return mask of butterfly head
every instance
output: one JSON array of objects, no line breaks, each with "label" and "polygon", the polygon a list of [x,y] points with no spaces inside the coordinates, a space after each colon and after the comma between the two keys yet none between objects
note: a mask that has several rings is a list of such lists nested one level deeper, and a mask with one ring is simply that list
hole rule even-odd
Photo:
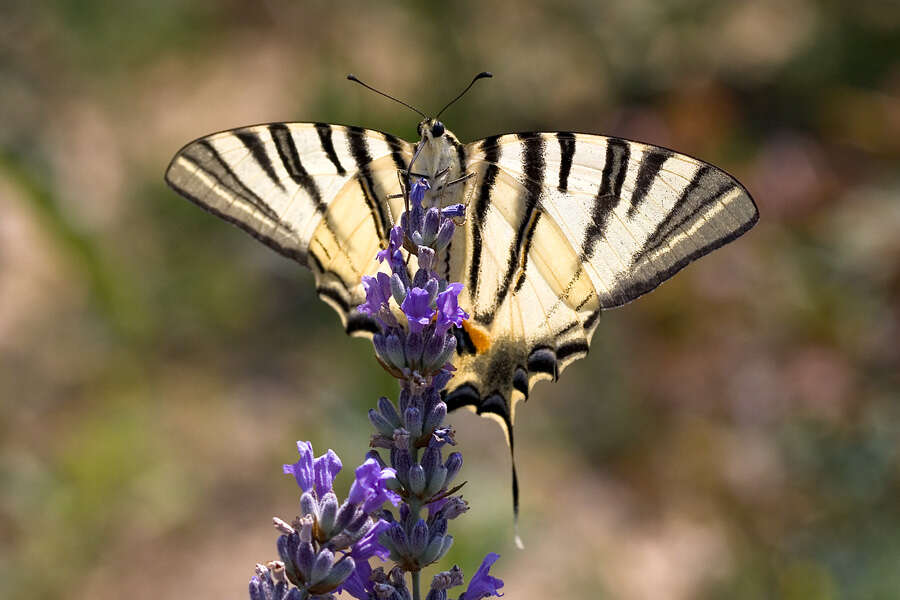
[{"label": "butterfly head", "polygon": [[442,122],[435,118],[427,118],[420,122],[417,129],[418,133],[422,140],[422,142],[427,142],[435,139],[439,139],[445,134],[445,128]]}]

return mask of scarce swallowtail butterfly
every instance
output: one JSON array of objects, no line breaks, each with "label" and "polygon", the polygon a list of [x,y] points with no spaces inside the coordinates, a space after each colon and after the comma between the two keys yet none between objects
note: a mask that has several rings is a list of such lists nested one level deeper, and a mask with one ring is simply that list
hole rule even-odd
[{"label": "scarce swallowtail butterfly", "polygon": [[700,160],[660,147],[613,137],[569,132],[505,133],[463,145],[438,119],[441,113],[418,123],[419,142],[411,143],[377,130],[323,123],[270,123],[215,133],[189,143],[175,155],[165,174],[170,187],[202,208],[238,226],[278,252],[313,270],[318,294],[338,312],[347,334],[369,336],[378,330],[374,320],[356,309],[365,299],[361,277],[389,267],[376,261],[376,253],[387,244],[390,229],[404,209],[404,183],[412,172],[430,182],[424,205],[466,204],[466,218],[443,256],[435,257],[445,279],[465,284],[458,303],[471,317],[458,334],[456,370],[445,395],[449,410],[466,406],[501,423],[511,447],[516,402],[527,397],[536,380],[555,379],[571,363],[586,354],[601,311],[623,305],[652,290],[694,260],[739,237],[756,223],[759,212],[745,188],[727,173]]}]

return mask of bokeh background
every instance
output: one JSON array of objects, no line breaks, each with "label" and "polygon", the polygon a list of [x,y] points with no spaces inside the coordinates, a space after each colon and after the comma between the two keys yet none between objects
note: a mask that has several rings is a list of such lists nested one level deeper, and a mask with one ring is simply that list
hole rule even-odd
[{"label": "bokeh background", "polygon": [[0,2],[0,597],[12,599],[243,598],[255,562],[276,558],[270,516],[294,517],[299,493],[280,465],[295,460],[297,438],[339,452],[348,467],[359,463],[369,438],[366,409],[395,386],[376,366],[367,343],[342,336],[336,315],[315,297],[309,273],[177,196],[163,185],[163,170],[178,147],[200,135],[245,124],[281,120],[313,120],[362,125],[414,139],[417,116],[344,80],[347,71],[429,111],[440,106],[481,69],[496,74],[445,115],[445,123],[464,141],[509,131],[561,129],[613,134],[672,147],[722,166],[747,184],[763,216],[751,233],[687,269],[656,292],[601,319],[590,357],[573,365],[557,384],[540,383],[518,414],[524,552],[513,547],[508,454],[497,425],[467,413],[452,416],[464,456],[470,514],[454,523],[457,542],[450,557],[471,575],[487,550],[503,555],[495,567],[509,598],[715,599],[898,598],[900,590],[900,4],[889,0],[831,0],[536,2],[215,2],[59,0]]}]

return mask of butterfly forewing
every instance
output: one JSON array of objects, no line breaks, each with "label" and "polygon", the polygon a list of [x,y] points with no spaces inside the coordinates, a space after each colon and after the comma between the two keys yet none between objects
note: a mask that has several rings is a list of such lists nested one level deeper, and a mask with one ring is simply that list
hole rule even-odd
[{"label": "butterfly forewing", "polygon": [[403,207],[402,199],[388,200],[389,195],[400,193],[397,169],[405,169],[412,156],[411,145],[388,134],[359,128],[307,123],[274,123],[222,132],[193,141],[176,154],[167,171],[165,180],[177,191],[205,209],[241,227],[281,253],[313,269],[319,295],[337,310],[349,333],[374,331],[374,323],[355,309],[365,298],[360,284],[361,276],[379,270],[374,256],[388,235],[388,230]]},{"label": "butterfly forewing", "polygon": [[470,198],[465,252],[457,247],[450,260],[451,279],[463,281],[473,318],[460,338],[460,369],[448,398],[452,406],[471,405],[480,412],[494,413],[508,426],[512,424],[514,400],[526,397],[535,380],[556,376],[566,365],[586,353],[600,310],[625,304],[659,285],[693,260],[739,236],[755,223],[759,215],[747,191],[729,175],[703,162],[666,149],[610,137],[560,132],[499,135],[466,146],[467,170],[475,174],[465,194]]}]

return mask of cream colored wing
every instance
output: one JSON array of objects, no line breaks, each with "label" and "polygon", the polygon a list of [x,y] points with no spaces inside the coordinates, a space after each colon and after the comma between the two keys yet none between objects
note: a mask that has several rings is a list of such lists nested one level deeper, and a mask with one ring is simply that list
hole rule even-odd
[{"label": "cream colored wing", "polygon": [[586,354],[601,310],[620,306],[651,290],[692,261],[745,233],[759,219],[756,207],[746,190],[728,174],[703,162],[665,149],[616,138],[562,132],[514,134],[493,137],[465,146],[466,170],[476,174],[466,191],[469,202],[465,240],[455,239],[446,262],[446,278],[465,283],[462,299],[472,316],[459,335],[457,370],[446,399],[451,409],[469,405],[480,414],[497,418],[511,436],[515,401],[526,397],[537,379],[554,378],[570,363]]},{"label": "cream colored wing", "polygon": [[387,196],[400,192],[397,171],[406,169],[413,152],[410,144],[391,135],[365,129],[317,123],[278,123],[247,127],[214,134],[189,143],[176,154],[166,172],[166,180],[173,189],[206,210],[243,229],[276,250],[313,270],[319,295],[337,310],[348,333],[363,334],[375,332],[375,322],[355,309],[366,298],[361,286],[361,276],[379,270],[375,255],[402,208],[402,199],[390,204]]}]

